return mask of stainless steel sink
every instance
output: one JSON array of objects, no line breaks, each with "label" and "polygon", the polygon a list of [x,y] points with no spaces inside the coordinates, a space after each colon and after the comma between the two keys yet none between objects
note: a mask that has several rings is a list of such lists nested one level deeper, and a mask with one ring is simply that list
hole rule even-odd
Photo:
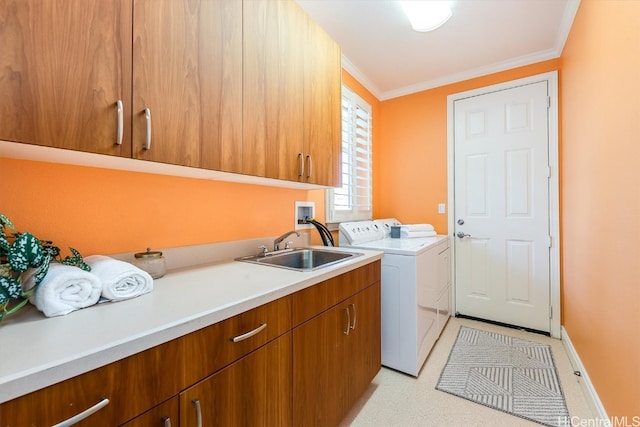
[{"label": "stainless steel sink", "polygon": [[266,265],[300,271],[311,271],[333,265],[361,255],[361,253],[336,251],[322,249],[306,248],[295,248],[297,249],[287,250],[238,258],[235,260],[239,261]]}]

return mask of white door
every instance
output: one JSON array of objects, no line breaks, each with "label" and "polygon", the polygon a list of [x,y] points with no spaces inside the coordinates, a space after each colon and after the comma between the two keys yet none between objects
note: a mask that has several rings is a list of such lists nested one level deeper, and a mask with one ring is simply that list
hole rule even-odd
[{"label": "white door", "polygon": [[459,314],[550,332],[550,276],[549,163],[548,82],[543,81],[454,101],[454,184],[456,309]]}]

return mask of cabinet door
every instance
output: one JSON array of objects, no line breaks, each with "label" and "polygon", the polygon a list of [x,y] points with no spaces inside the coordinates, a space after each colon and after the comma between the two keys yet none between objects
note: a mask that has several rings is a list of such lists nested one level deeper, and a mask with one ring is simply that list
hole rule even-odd
[{"label": "cabinet door", "polygon": [[[196,0],[135,0],[133,27],[133,156],[140,159],[240,173],[242,146],[242,4],[238,1]],[[150,128],[150,147],[146,146],[149,136]],[[150,113],[150,119],[146,113],[146,108]]]},{"label": "cabinet door", "polygon": [[293,330],[293,394],[294,398],[293,411],[294,426],[337,426],[350,408],[347,388],[349,371],[347,360],[350,356],[347,349],[350,316],[348,303],[342,303],[304,323]]},{"label": "cabinet door", "polygon": [[293,332],[293,367],[294,425],[310,426],[338,425],[369,385],[381,366],[380,293],[380,283],[377,282],[352,297],[295,328]]},{"label": "cabinet door", "polygon": [[381,286],[378,282],[354,296],[351,302],[352,329],[349,335],[349,366],[349,407],[352,407],[363,394],[379,371],[381,367]]},{"label": "cabinet door", "polygon": [[313,21],[309,20],[308,26],[304,65],[304,140],[305,166],[303,181],[320,185],[341,186],[341,71],[341,51],[339,45],[334,41]]},{"label": "cabinet door", "polygon": [[243,174],[297,181],[302,174],[304,159],[302,144],[303,138],[303,56],[304,28],[307,22],[305,14],[294,1],[246,0],[243,4],[243,151]]},{"label": "cabinet door", "polygon": [[[130,419],[179,393],[185,386],[182,382],[183,375],[182,362],[184,358],[183,346],[180,340],[173,340],[133,355],[118,362],[118,381],[120,389],[120,398],[117,407],[119,423]],[[174,422],[177,423],[177,417],[173,415]],[[169,413],[162,416],[170,416]]]},{"label": "cabinet door", "polygon": [[180,424],[186,426],[288,426],[292,425],[291,414],[292,396],[291,392],[292,374],[291,331],[253,352],[180,394]]},{"label": "cabinet door", "polygon": [[[0,139],[33,144],[130,157],[131,153],[130,126],[129,118],[131,101],[131,0],[104,0],[0,0],[0,124]],[[117,144],[118,115],[117,100],[123,104],[121,145]]]}]

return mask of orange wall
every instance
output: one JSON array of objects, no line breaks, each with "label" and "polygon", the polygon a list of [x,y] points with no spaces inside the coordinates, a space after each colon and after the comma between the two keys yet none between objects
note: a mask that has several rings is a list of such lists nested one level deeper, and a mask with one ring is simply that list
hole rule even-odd
[{"label": "orange wall", "polygon": [[0,194],[0,211],[9,217],[19,231],[29,231],[40,238],[52,240],[66,253],[68,245],[78,249],[83,255],[140,251],[146,247],[159,248],[274,236],[294,228],[294,201],[306,199],[307,191],[276,188],[75,166],[0,158],[0,181],[3,185]]},{"label": "orange wall", "polygon": [[375,164],[374,185],[376,197],[374,209],[374,217],[395,217],[406,223],[432,223],[439,233],[444,234],[448,233],[447,214],[437,214],[438,203],[447,203],[447,96],[452,94],[558,69],[559,60],[551,60],[425,91],[381,102],[379,128],[378,138],[382,143],[374,145],[374,156]]},{"label": "orange wall", "polygon": [[562,218],[564,325],[582,360],[609,416],[640,416],[640,285],[640,136],[640,2],[583,0],[562,55],[561,89],[563,104],[563,162],[562,166],[563,200]]}]

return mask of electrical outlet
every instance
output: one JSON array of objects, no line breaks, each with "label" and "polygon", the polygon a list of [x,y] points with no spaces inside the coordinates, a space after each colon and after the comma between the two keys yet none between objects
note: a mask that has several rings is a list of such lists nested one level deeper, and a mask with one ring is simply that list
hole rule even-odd
[{"label": "electrical outlet", "polygon": [[439,214],[443,214],[446,213],[446,207],[445,203],[439,203],[438,206],[438,212]]}]

